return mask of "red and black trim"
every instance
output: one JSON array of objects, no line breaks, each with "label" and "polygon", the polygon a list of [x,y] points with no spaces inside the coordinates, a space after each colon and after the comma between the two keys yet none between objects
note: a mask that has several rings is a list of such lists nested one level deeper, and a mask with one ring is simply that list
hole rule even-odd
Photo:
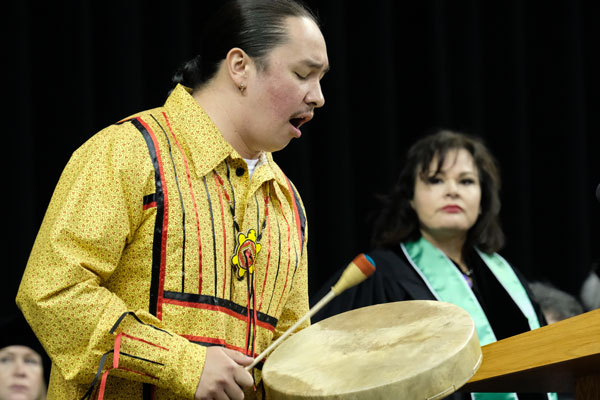
[{"label": "red and black trim", "polygon": [[303,251],[303,246],[305,239],[305,235],[306,217],[302,208],[298,206],[300,201],[299,196],[297,192],[291,182],[286,175],[286,180],[289,188],[293,195],[293,206],[295,218],[296,225],[300,242],[300,247],[302,253]]},{"label": "red and black trim", "polygon": [[206,179],[206,176],[204,176],[203,181],[207,197],[208,207],[209,207],[209,211],[211,222],[212,233],[213,253],[215,255],[213,263],[214,275],[214,294],[218,293],[217,288],[218,275],[217,260],[216,253],[217,255],[216,247],[215,226],[214,221],[214,217],[211,198],[208,186]]},{"label": "red and black trim", "polygon": [[[164,271],[166,260],[166,244],[168,224],[168,198],[161,156],[157,140],[154,133],[146,123],[140,118],[135,118],[130,121],[140,132],[145,140],[154,169],[155,173],[155,192],[153,195],[153,203],[155,203],[157,208],[154,233],[152,255],[152,267],[149,300],[149,312],[160,319],[162,315],[162,291],[164,283]],[[144,199],[146,202],[148,195]]]},{"label": "red and black trim", "polygon": [[[185,281],[186,259],[186,208],[184,203],[179,180],[178,173],[173,156],[171,141],[166,131],[160,122],[151,114],[152,119],[158,124],[162,131],[168,146],[168,153],[170,158],[173,171],[174,180],[178,193],[181,212],[182,213],[181,220],[182,243],[181,250],[181,292],[185,291]],[[163,114],[166,120],[166,115]]]},{"label": "red and black trim", "polygon": [[[152,378],[158,380],[159,378],[148,374],[144,372],[130,369],[120,366],[120,357],[123,356],[158,365],[163,366],[165,365],[157,361],[140,357],[121,351],[121,344],[123,338],[141,342],[154,347],[166,351],[170,351],[167,348],[140,338],[121,332],[116,335],[113,349],[103,354],[101,358],[97,372],[91,384],[81,400],[85,400],[89,399],[96,393],[99,400],[103,398],[107,379],[111,370],[118,369]],[[126,316],[131,316],[139,323],[157,330],[171,336],[169,332],[146,323],[140,320],[135,313],[129,311],[123,313],[117,320],[109,331],[113,335],[117,328]],[[148,384],[143,384],[143,399],[151,399],[152,386]],[[104,369],[109,354],[113,354],[113,362],[105,372]],[[100,382],[100,386],[96,386]]]},{"label": "red and black trim", "polygon": [[[241,320],[247,320],[248,316],[248,308],[235,303],[229,300],[212,296],[194,294],[168,291],[164,291],[164,302],[170,304],[178,305],[186,307],[205,309],[218,310]],[[267,314],[256,311],[258,325],[270,330],[274,330],[277,323],[277,319]],[[251,309],[250,313],[255,313]]]},{"label": "red and black trim", "polygon": [[143,201],[143,209],[145,210],[147,209],[156,207],[155,195],[154,193],[149,195],[144,196]]},{"label": "red and black trim", "polygon": [[278,248],[277,255],[278,255],[276,275],[274,281],[272,290],[272,294],[270,297],[269,304],[267,308],[267,313],[269,313],[273,299],[277,284],[279,276],[279,272],[281,267],[281,230],[278,218],[276,214],[275,215],[275,220],[277,228],[278,238]]},{"label": "red and black trim", "polygon": [[[195,224],[197,236],[198,250],[198,271],[199,275],[198,282],[198,293],[202,293],[202,281],[203,277],[202,264],[202,242],[200,230],[200,223],[197,205],[192,186],[192,180],[186,156],[172,128],[166,113],[162,112],[165,121],[169,131],[176,145],[183,160],[185,169],[189,193],[192,201],[193,209],[195,216]],[[184,281],[182,278],[182,293],[184,290]],[[181,195],[181,189],[180,191],[180,197]],[[184,227],[184,233],[185,231],[185,225]],[[179,189],[179,182],[178,187]]]}]

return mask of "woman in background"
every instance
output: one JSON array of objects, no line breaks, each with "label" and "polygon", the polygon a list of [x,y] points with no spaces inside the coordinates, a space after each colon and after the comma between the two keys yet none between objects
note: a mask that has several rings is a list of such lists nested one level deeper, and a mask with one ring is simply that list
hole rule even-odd
[{"label": "woman in background", "polygon": [[45,372],[49,366],[49,360],[40,344],[22,318],[10,317],[0,323],[1,338],[0,343],[0,400],[46,400],[46,377]]},{"label": "woman in background", "polygon": [[[500,178],[495,160],[480,139],[449,131],[439,131],[420,140],[411,147],[397,182],[387,196],[382,197],[382,206],[374,220],[373,251],[367,253],[375,262],[377,271],[371,278],[336,297],[313,318],[313,322],[348,310],[371,305],[406,300],[439,300],[458,305],[468,311],[475,323],[479,340],[482,345],[536,328],[546,323],[522,275],[496,252],[504,245],[504,237],[499,221],[500,202],[499,198]],[[340,276],[341,270],[315,294],[314,301],[322,298]],[[476,394],[474,398],[516,399],[515,393],[497,394]],[[519,394],[519,399],[547,398],[546,394]],[[471,398],[469,394],[454,393],[454,398]]]}]

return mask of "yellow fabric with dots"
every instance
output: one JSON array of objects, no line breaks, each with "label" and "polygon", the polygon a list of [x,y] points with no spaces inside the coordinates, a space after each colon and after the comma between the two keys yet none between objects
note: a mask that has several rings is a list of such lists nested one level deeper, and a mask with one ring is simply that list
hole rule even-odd
[{"label": "yellow fabric with dots", "polygon": [[[153,392],[154,399],[192,399],[203,369],[206,345],[221,345],[255,356],[308,311],[306,240],[301,239],[294,212],[294,198],[285,176],[267,153],[249,181],[246,165],[183,86],[176,87],[162,107],[137,114],[99,132],[73,154],[58,183],[33,248],[17,297],[17,303],[53,360],[48,399],[79,399],[93,387],[92,397],[97,395],[105,375],[104,399],[141,399],[144,393]],[[233,205],[240,232],[246,235],[253,228],[260,238],[260,251],[256,256],[253,274],[238,280],[231,263],[237,235],[229,205]],[[250,397],[259,396],[260,390],[249,392]],[[253,371],[258,385],[260,372]]]}]

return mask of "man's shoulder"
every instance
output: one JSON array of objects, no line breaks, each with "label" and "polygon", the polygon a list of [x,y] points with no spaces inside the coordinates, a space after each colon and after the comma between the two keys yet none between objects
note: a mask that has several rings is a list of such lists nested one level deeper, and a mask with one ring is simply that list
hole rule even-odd
[{"label": "man's shoulder", "polygon": [[147,132],[155,131],[152,116],[161,110],[160,108],[139,112],[105,127],[86,140],[73,154],[73,159],[88,160],[109,160],[116,167],[126,169],[138,168],[143,165],[151,167],[151,163],[148,163],[149,159],[148,138]]},{"label": "man's shoulder", "polygon": [[130,115],[112,124],[105,128],[106,129],[114,128],[116,129],[120,128],[125,130],[128,129],[132,129],[139,130],[138,126],[141,124],[142,126],[151,124],[152,122],[156,120],[161,113],[165,111],[165,107],[158,107],[150,109],[144,110]]},{"label": "man's shoulder", "polygon": [[117,121],[103,128],[90,138],[90,141],[98,144],[105,142],[115,143],[121,145],[127,145],[133,142],[137,145],[144,142],[142,135],[144,130],[152,130],[152,126],[153,116],[161,113],[163,107],[160,107],[139,112]]}]

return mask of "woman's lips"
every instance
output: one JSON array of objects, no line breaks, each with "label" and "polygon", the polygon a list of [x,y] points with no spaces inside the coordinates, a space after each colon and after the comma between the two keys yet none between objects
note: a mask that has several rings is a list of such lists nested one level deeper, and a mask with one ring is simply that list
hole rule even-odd
[{"label": "woman's lips", "polygon": [[12,393],[21,393],[21,394],[30,392],[29,391],[29,387],[25,385],[16,384],[12,385],[9,388]]},{"label": "woman's lips", "polygon": [[456,205],[449,205],[442,208],[442,211],[449,213],[457,213],[462,212],[462,208]]}]

